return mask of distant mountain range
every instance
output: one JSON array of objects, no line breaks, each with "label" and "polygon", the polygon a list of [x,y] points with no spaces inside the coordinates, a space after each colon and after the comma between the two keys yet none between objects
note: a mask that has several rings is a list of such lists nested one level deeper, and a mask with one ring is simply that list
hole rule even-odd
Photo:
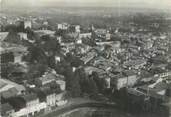
[{"label": "distant mountain range", "polygon": [[[90,10],[94,10],[98,12],[98,11],[103,10],[111,11],[115,12],[117,11],[115,10],[120,10],[116,12],[130,12],[128,11],[135,12],[143,12],[141,11],[149,12],[158,10],[167,11],[171,11],[171,6],[170,8],[164,7],[157,7],[151,4],[147,4],[146,0],[110,0],[106,0],[106,4],[104,1],[105,0],[92,0],[91,5],[90,2],[90,0],[87,0],[89,2],[85,2],[86,1],[86,0],[4,0],[0,0],[1,4],[0,12],[1,10],[5,11],[6,9],[9,11],[17,10],[17,8],[22,8],[23,10],[28,9],[26,10],[30,9],[32,11],[33,9],[42,8],[49,8],[47,9],[54,8],[56,9],[61,8],[63,11],[63,8],[68,10],[72,9],[71,11],[73,11],[73,9],[76,9],[74,12]],[[119,5],[117,1],[122,1]],[[135,3],[131,2],[127,2],[130,1],[136,1]],[[101,1],[101,2],[94,2],[96,1]],[[84,3],[80,1],[84,1],[85,5]],[[102,4],[102,2],[103,1],[104,4]],[[158,1],[160,0],[155,0]],[[165,1],[167,0],[163,0]],[[76,1],[78,1],[77,3]],[[101,9],[102,8],[104,9]]]}]

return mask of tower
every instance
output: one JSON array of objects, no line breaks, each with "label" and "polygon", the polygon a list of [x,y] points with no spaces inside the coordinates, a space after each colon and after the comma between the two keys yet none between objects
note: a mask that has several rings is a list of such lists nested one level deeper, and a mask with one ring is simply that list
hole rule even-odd
[{"label": "tower", "polygon": [[24,21],[24,27],[25,29],[29,27],[29,28],[33,28],[32,27],[31,21]]}]

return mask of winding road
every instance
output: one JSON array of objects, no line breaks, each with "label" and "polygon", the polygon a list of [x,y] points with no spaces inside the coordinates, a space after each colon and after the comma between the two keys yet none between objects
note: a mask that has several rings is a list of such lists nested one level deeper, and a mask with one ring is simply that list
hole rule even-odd
[{"label": "winding road", "polygon": [[113,109],[117,109],[117,105],[115,104],[111,104],[100,102],[95,101],[91,100],[80,99],[76,99],[69,102],[72,102],[70,103],[69,103],[62,107],[59,107],[54,110],[53,111],[40,116],[38,117],[57,117],[63,114],[73,110],[76,109],[77,109],[85,107],[92,108],[92,107],[94,108],[98,108]]}]

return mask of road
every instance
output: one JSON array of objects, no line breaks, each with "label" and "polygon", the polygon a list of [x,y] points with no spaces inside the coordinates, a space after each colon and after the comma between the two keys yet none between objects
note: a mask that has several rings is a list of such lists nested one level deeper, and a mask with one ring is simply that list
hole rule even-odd
[{"label": "road", "polygon": [[103,108],[108,109],[112,109],[116,108],[116,104],[110,104],[99,102],[96,101],[83,99],[79,98],[80,99],[75,99],[71,100],[65,105],[57,108],[51,112],[49,113],[47,113],[43,115],[39,116],[40,117],[56,117],[62,114],[78,108],[87,107]]}]

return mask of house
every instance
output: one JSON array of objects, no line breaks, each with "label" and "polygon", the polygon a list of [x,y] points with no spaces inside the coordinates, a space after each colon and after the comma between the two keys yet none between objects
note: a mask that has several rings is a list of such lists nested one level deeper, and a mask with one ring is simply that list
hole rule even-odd
[{"label": "house", "polygon": [[80,39],[84,38],[88,38],[86,37],[91,38],[92,34],[93,33],[80,33],[79,36]]},{"label": "house", "polygon": [[11,117],[14,112],[15,112],[14,108],[8,103],[4,103],[6,104],[2,104],[1,107],[1,113],[2,117]]},{"label": "house", "polygon": [[26,107],[29,107],[39,104],[39,100],[36,94],[27,94],[21,97],[24,99],[24,100],[26,104]]},{"label": "house", "polygon": [[49,84],[53,82],[55,82],[56,77],[55,74],[50,73],[46,72],[45,73],[42,77],[41,77],[35,80],[37,81],[35,82],[37,86],[43,86]]},{"label": "house", "polygon": [[109,41],[111,39],[111,35],[108,30],[104,29],[97,29],[94,31],[96,36],[99,38],[104,40],[105,41]]},{"label": "house", "polygon": [[18,34],[20,38],[20,40],[28,40],[27,33],[19,32]]},{"label": "house", "polygon": [[141,70],[139,75],[142,82],[149,82],[153,80],[154,79],[154,75],[151,73],[147,71],[143,70]]},{"label": "house", "polygon": [[[27,54],[28,50],[27,52],[27,47],[21,46],[23,45],[19,45],[3,42],[1,42],[1,47],[0,51],[2,58],[3,56],[2,61],[6,61],[9,59],[11,61],[15,63],[21,63],[22,61],[22,59],[23,55]],[[5,56],[6,58],[7,60],[5,60]],[[11,60],[14,59],[13,61]]]},{"label": "house", "polygon": [[137,77],[136,72],[132,70],[126,70],[124,71],[123,72],[123,73],[127,78],[128,79],[127,84],[128,86],[132,86],[137,83],[138,78]]},{"label": "house", "polygon": [[117,75],[112,78],[111,79],[111,86],[118,90],[127,86],[127,77],[121,74],[119,74]]},{"label": "house", "polygon": [[69,24],[65,23],[61,23],[63,24],[57,24],[57,28],[59,31],[59,29],[63,30],[67,30],[69,28]]},{"label": "house", "polygon": [[26,103],[24,99],[20,96],[14,96],[16,97],[12,97],[7,100],[12,107],[14,108],[15,112],[19,111],[24,108],[26,108]]},{"label": "house", "polygon": [[75,31],[76,33],[80,33],[80,25],[75,25]]},{"label": "house", "polygon": [[46,107],[47,109],[47,106],[45,102],[40,102],[38,97],[36,96],[38,95],[31,93],[33,94],[28,94],[16,97],[12,97],[9,101],[11,105],[13,105],[14,108],[15,106],[15,113],[13,113],[12,117],[19,117],[28,116],[32,116],[37,115],[35,114],[40,112],[40,111],[45,109]]},{"label": "house", "polygon": [[56,95],[56,104],[57,106],[61,106],[67,103],[67,100],[65,98],[66,92],[62,92],[57,94]]},{"label": "house", "polygon": [[106,40],[110,40],[111,38],[111,33],[110,35],[109,31],[107,31],[106,36]]},{"label": "house", "polygon": [[[1,63],[5,63],[14,62],[14,54],[11,52],[7,52],[5,53],[1,53],[0,57],[1,59]],[[1,50],[2,50],[2,49],[1,48]]]},{"label": "house", "polygon": [[111,87],[110,83],[111,85],[111,78],[108,76],[106,71],[102,69],[97,68],[92,66],[88,66],[84,68],[85,72],[87,76],[92,75],[93,72],[97,73],[97,74],[100,79],[104,79],[103,80],[106,84],[104,88],[110,88]]},{"label": "house", "polygon": [[117,73],[117,74],[111,76],[111,86],[112,86],[118,90],[125,87],[130,87],[136,84],[138,79],[135,72],[128,70],[130,71],[125,71],[121,73]]},{"label": "house", "polygon": [[161,101],[165,101],[166,97],[165,99],[166,95],[166,91],[168,86],[169,85],[163,82],[159,82],[155,83],[157,82],[154,83],[149,85],[147,84],[140,86],[137,88],[140,92],[141,91],[151,98],[156,99]]},{"label": "house", "polygon": [[90,61],[97,56],[97,52],[93,50],[89,50],[91,51],[88,51],[85,55],[81,57],[81,59],[84,63],[85,64],[86,64]]},{"label": "house", "polygon": [[56,104],[56,94],[52,92],[48,92],[44,93],[46,94],[46,100],[47,106],[55,106]]},{"label": "house", "polygon": [[56,83],[61,87],[59,88],[63,91],[65,91],[66,87],[66,83],[63,79],[60,79],[56,80]]},{"label": "house", "polygon": [[42,87],[40,86],[45,86],[52,83],[56,83],[56,85],[59,85],[60,89],[64,91],[66,86],[65,81],[64,82],[65,77],[62,75],[58,74],[53,70],[50,69],[49,71],[45,72],[45,74],[41,77],[37,79],[36,80],[35,82],[37,86]]},{"label": "house", "polygon": [[139,69],[139,68],[144,66],[146,64],[146,60],[142,59],[138,59],[136,60],[131,60],[127,61],[124,63],[124,67],[126,67],[130,69],[132,68],[133,69]]},{"label": "house", "polygon": [[37,95],[39,98],[40,102],[46,102],[47,106],[47,107],[51,107],[56,105],[56,93],[48,87],[44,88],[36,89],[34,91]]},{"label": "house", "polygon": [[55,32],[56,31],[46,30],[35,30],[37,31],[33,31],[41,37],[46,35],[53,36],[54,36]]}]

